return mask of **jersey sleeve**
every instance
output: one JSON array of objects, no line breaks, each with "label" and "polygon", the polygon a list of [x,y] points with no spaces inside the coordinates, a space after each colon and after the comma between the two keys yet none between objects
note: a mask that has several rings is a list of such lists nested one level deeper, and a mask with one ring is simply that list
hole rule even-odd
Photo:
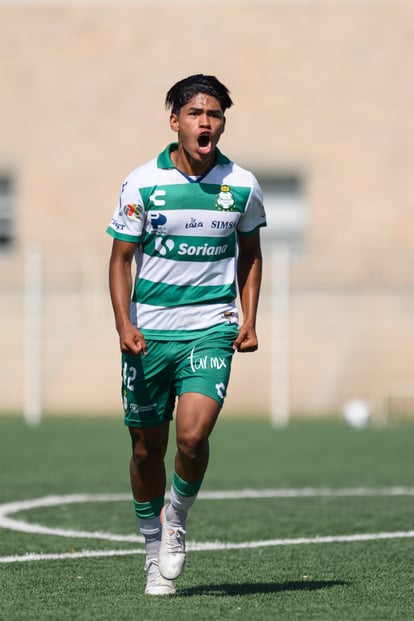
[{"label": "jersey sleeve", "polygon": [[252,188],[246,206],[245,210],[239,221],[237,229],[239,233],[247,235],[254,232],[259,228],[267,225],[265,211],[263,203],[263,194],[260,186],[254,175],[252,173]]},{"label": "jersey sleeve", "polygon": [[119,201],[112,218],[106,230],[107,233],[116,239],[136,243],[140,243],[144,225],[145,212],[141,195],[136,181],[132,172],[126,179],[122,185],[120,192]]}]

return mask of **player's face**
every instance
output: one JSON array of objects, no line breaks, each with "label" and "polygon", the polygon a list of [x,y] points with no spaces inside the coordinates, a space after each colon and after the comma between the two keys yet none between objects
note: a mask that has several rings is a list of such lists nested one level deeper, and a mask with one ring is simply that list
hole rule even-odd
[{"label": "player's face", "polygon": [[203,93],[199,93],[180,109],[179,114],[171,114],[170,121],[171,128],[178,133],[179,148],[176,157],[175,165],[189,174],[201,174],[214,164],[215,158],[215,148],[224,130],[225,122],[224,114],[217,99]]}]

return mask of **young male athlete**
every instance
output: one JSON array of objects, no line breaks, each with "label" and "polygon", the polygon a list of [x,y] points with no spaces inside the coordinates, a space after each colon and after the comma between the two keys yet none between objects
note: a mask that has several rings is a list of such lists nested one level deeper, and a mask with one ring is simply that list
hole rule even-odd
[{"label": "young male athlete", "polygon": [[[150,595],[166,595],[175,593],[173,581],[182,572],[185,561],[185,541],[187,512],[197,497],[209,460],[209,438],[225,398],[233,352],[253,352],[259,347],[255,327],[262,268],[259,228],[266,224],[261,190],[254,176],[225,157],[216,147],[225,127],[225,112],[232,104],[228,89],[213,76],[197,74],[177,82],[167,93],[166,105],[170,112],[170,127],[177,134],[178,142],[170,144],[158,157],[134,170],[123,183],[118,206],[107,231],[114,238],[109,271],[111,297],[122,355],[122,390],[125,419],[132,441],[130,476],[136,514],[145,540],[147,582],[145,592]],[[176,451],[169,503],[164,507],[166,484],[165,458],[170,423],[176,405]],[[236,280],[238,285],[242,318],[240,323],[236,306]],[[136,275],[133,283],[132,260],[136,261]]]}]

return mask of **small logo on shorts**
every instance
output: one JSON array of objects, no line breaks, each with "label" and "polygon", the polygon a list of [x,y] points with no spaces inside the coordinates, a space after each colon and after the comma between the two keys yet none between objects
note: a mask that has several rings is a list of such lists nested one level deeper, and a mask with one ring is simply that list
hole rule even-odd
[{"label": "small logo on shorts", "polygon": [[131,403],[130,405],[129,403],[129,413],[132,414],[144,414],[148,412],[156,412],[157,410],[157,404],[155,403],[147,405],[140,405],[135,403]]},{"label": "small logo on shorts", "polygon": [[218,395],[221,399],[224,399],[225,397],[226,388],[224,383],[220,383],[215,385],[216,390]]},{"label": "small logo on shorts", "polygon": [[200,369],[218,369],[227,368],[226,360],[217,356],[195,356],[195,347],[192,348],[190,355],[190,361],[191,371],[195,372]]}]

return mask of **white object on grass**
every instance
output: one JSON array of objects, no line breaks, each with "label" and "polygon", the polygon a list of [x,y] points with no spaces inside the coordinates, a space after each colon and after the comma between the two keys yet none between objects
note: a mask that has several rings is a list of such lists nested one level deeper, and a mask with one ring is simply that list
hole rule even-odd
[{"label": "white object on grass", "polygon": [[369,422],[371,417],[371,413],[369,404],[365,401],[360,399],[354,399],[348,401],[344,404],[342,412],[342,416],[345,422],[350,426],[354,428],[360,429],[366,427]]}]

